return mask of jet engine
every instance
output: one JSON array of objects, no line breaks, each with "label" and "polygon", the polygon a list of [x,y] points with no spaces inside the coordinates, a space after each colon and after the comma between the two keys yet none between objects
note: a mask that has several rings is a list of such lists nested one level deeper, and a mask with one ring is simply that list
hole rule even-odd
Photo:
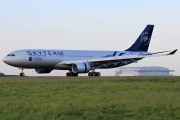
[{"label": "jet engine", "polygon": [[45,73],[49,73],[53,70],[52,69],[46,68],[36,68],[35,71],[39,74]]},{"label": "jet engine", "polygon": [[88,73],[91,69],[91,68],[90,64],[86,63],[75,63],[77,64],[73,64],[72,67],[72,72],[77,73]]}]

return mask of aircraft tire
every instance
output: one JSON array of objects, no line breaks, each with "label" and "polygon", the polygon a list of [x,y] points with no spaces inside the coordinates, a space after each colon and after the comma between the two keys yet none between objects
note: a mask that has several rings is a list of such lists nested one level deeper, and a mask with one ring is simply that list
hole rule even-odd
[{"label": "aircraft tire", "polygon": [[25,76],[25,74],[24,73],[20,73],[20,76]]},{"label": "aircraft tire", "polygon": [[93,71],[91,76],[95,76],[97,74],[94,72]]},{"label": "aircraft tire", "polygon": [[88,76],[92,76],[90,71],[88,74]]},{"label": "aircraft tire", "polygon": [[98,72],[97,71],[96,76],[101,76],[100,72]]},{"label": "aircraft tire", "polygon": [[68,72],[66,74],[67,77],[72,76],[78,76],[78,73]]},{"label": "aircraft tire", "polygon": [[78,76],[78,73],[74,73],[73,77],[74,76]]},{"label": "aircraft tire", "polygon": [[90,72],[89,71],[88,76],[101,76],[101,73],[99,72]]},{"label": "aircraft tire", "polygon": [[67,71],[66,76],[69,76],[69,72],[68,73]]}]

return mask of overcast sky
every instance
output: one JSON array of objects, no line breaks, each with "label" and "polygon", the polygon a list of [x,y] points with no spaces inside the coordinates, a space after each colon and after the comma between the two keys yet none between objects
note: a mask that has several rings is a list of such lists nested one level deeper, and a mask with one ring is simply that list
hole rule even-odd
[{"label": "overcast sky", "polygon": [[[155,25],[149,49],[149,52],[157,52],[167,50],[180,49],[180,0],[112,0],[0,0],[0,68],[0,72],[7,74],[19,74],[19,69],[14,67],[9,66],[2,62],[2,58],[12,51],[16,50],[29,48],[48,49],[76,49],[81,50],[85,49],[94,50],[124,50],[131,46],[147,24],[153,24]],[[127,67],[136,66],[134,67],[143,66],[159,66],[166,67],[172,70],[175,70],[174,75],[180,75],[180,53],[178,50],[175,55],[171,56],[154,58],[147,58],[127,66]],[[115,69],[108,70],[96,70],[102,72],[102,75],[114,75]],[[65,75],[66,71],[58,71],[56,70],[47,75]],[[25,75],[37,75],[34,70],[25,70]]]}]

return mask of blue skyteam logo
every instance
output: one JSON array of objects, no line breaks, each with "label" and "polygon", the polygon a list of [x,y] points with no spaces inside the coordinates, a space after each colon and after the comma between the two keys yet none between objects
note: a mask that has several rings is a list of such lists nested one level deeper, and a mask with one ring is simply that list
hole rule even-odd
[{"label": "blue skyteam logo", "polygon": [[148,45],[150,41],[150,38],[148,36],[148,32],[143,32],[141,36],[141,43],[142,41],[144,45]]},{"label": "blue skyteam logo", "polygon": [[31,57],[29,57],[29,61],[32,61],[34,59]]}]

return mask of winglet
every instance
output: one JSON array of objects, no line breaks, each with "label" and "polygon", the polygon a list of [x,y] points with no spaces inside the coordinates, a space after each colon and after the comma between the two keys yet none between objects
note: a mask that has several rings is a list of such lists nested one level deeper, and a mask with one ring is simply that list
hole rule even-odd
[{"label": "winglet", "polygon": [[171,52],[168,54],[166,55],[172,55],[179,49],[175,49],[175,50]]}]

